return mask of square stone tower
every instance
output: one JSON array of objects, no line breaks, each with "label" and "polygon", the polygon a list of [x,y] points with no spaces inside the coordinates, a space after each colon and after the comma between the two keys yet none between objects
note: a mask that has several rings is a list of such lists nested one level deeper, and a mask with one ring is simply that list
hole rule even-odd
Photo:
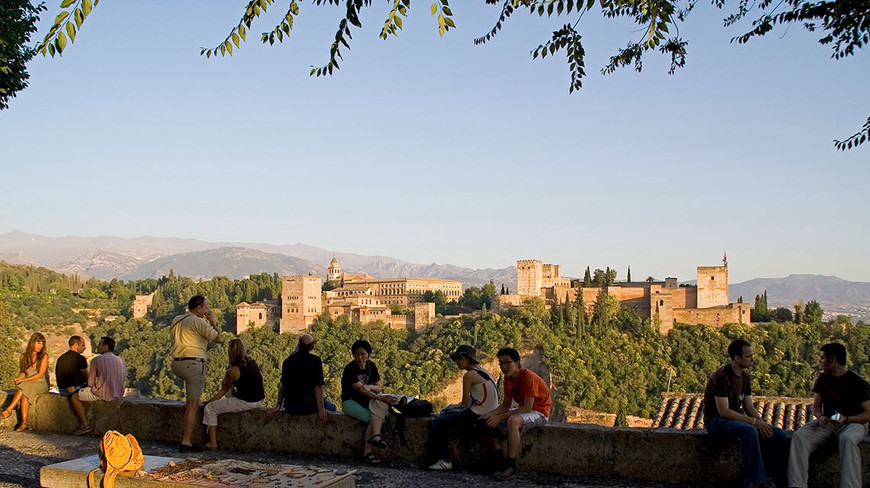
[{"label": "square stone tower", "polygon": [[282,289],[282,309],[279,327],[279,333],[290,332],[298,333],[307,329],[322,312],[321,287],[322,280],[320,276],[305,275],[283,276]]},{"label": "square stone tower", "polygon": [[521,296],[538,297],[541,293],[541,289],[543,285],[543,263],[539,260],[517,260],[517,294]]},{"label": "square stone tower", "polygon": [[728,293],[728,270],[727,264],[722,266],[699,266],[697,269],[697,308],[701,309],[718,306],[726,306],[729,304]]}]

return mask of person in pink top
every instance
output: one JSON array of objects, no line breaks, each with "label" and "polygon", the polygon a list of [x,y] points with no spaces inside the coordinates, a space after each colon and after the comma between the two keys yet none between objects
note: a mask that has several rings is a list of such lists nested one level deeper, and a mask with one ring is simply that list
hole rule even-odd
[{"label": "person in pink top", "polygon": [[[123,359],[114,354],[115,342],[111,337],[101,337],[97,347],[98,356],[92,359],[88,371],[87,386],[71,397],[71,401],[91,402],[98,401],[110,401],[124,396],[127,370]],[[79,435],[90,432],[92,426],[81,426],[74,434]]]}]

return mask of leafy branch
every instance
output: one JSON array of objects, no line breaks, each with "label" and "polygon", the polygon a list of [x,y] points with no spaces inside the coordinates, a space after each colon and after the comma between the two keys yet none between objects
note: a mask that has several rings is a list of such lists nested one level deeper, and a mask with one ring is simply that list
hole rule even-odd
[{"label": "leafy branch", "polygon": [[443,38],[444,33],[451,28],[455,28],[455,24],[452,18],[452,12],[449,7],[448,0],[437,0],[430,6],[431,15],[435,15],[438,11],[439,1],[441,5],[440,12],[437,17],[439,33]]},{"label": "leafy branch", "polygon": [[[363,28],[359,18],[359,11],[364,6],[369,6],[371,0],[347,0],[346,5],[346,15],[340,22],[335,35],[335,39],[330,48],[329,55],[329,60],[327,64],[321,67],[316,67],[312,66],[309,74],[316,77],[331,75],[335,69],[339,69],[338,59],[343,59],[340,50],[341,44],[350,50],[349,40],[353,38],[348,24],[352,25],[358,28]],[[338,0],[319,0],[328,2],[337,4]]]},{"label": "leafy branch", "polygon": [[865,143],[870,137],[870,116],[867,120],[860,131],[843,141],[835,140],[833,141],[836,149],[843,151],[853,148]]},{"label": "leafy branch", "polygon": [[567,58],[571,75],[571,82],[569,86],[569,93],[578,90],[582,87],[582,77],[585,76],[584,63],[585,51],[580,41],[581,37],[572,25],[566,23],[562,28],[554,32],[551,40],[533,50],[532,53],[533,60],[540,55],[542,59],[562,49],[566,49]]},{"label": "leafy branch", "polygon": [[387,36],[391,34],[398,37],[398,30],[402,30],[402,16],[407,17],[407,13],[410,6],[410,0],[394,0],[393,5],[384,24],[384,26],[379,35],[380,38],[387,39]]},{"label": "leafy branch", "polygon": [[74,42],[78,30],[92,10],[99,2],[99,0],[63,0],[60,6],[62,10],[56,17],[51,28],[44,38],[36,47],[35,50],[44,56],[48,54],[53,57],[57,54],[61,56],[68,42]]}]

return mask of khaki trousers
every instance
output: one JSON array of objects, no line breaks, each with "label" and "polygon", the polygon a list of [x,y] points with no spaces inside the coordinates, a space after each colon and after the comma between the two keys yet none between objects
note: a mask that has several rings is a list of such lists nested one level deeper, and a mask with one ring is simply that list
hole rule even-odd
[{"label": "khaki trousers", "polygon": [[841,466],[840,488],[861,488],[861,457],[858,445],[864,438],[867,433],[866,424],[854,424],[836,425],[829,423],[823,428],[818,420],[814,420],[798,430],[792,435],[788,467],[788,487],[807,488],[807,484],[809,461],[809,454],[833,437],[837,437],[839,441],[839,451]]}]

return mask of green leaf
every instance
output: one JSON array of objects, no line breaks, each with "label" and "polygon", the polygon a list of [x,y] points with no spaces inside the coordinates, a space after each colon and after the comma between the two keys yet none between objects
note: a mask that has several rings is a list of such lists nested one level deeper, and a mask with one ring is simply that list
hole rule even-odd
[{"label": "green leaf", "polygon": [[82,22],[83,24],[84,16],[81,9],[77,8],[74,13],[74,17],[75,23],[77,28],[81,27]]},{"label": "green leaf", "polygon": [[62,52],[65,48],[67,44],[67,39],[66,35],[62,32],[58,34],[57,41],[57,47],[59,52]]},{"label": "green leaf", "polygon": [[436,2],[432,4],[430,9],[431,11],[431,15],[435,15],[435,14],[437,11],[438,2],[436,0]]},{"label": "green leaf", "polygon": [[54,27],[58,27],[69,15],[70,13],[67,11],[62,11],[62,12],[58,14],[54,21]]},{"label": "green leaf", "polygon": [[236,33],[233,33],[231,37],[233,42],[236,47],[239,47],[240,38],[239,37]]},{"label": "green leaf", "polygon": [[239,25],[238,32],[242,40],[245,40],[246,38],[246,31],[244,25]]},{"label": "green leaf", "polygon": [[64,9],[75,3],[76,0],[63,0],[63,2],[61,4],[61,8]]},{"label": "green leaf", "polygon": [[66,30],[70,38],[70,41],[74,42],[76,33],[76,31],[73,23],[68,22],[66,25]]},{"label": "green leaf", "polygon": [[93,5],[91,1],[92,0],[83,0],[82,3],[81,7],[85,17],[91,12]]}]

